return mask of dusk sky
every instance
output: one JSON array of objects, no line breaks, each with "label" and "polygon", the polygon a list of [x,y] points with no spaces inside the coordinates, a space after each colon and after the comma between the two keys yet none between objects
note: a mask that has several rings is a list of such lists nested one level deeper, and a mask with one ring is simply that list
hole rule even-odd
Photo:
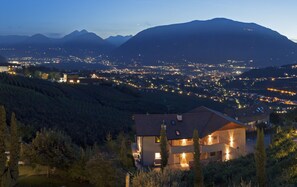
[{"label": "dusk sky", "polygon": [[180,0],[0,0],[1,4],[0,19],[0,35],[9,35],[13,34],[24,35],[32,35],[38,33],[44,34],[51,37],[60,37],[75,30],[79,30],[86,29],[95,33],[104,38],[113,35],[133,35],[142,30],[150,27],[167,24],[186,22],[194,20],[205,20],[219,17],[223,17],[239,21],[248,22],[254,22],[277,31],[291,39],[297,39],[297,15],[296,10],[297,4],[297,0],[288,0],[284,1],[274,0],[250,0],[246,1],[230,0],[188,0],[184,1]]}]

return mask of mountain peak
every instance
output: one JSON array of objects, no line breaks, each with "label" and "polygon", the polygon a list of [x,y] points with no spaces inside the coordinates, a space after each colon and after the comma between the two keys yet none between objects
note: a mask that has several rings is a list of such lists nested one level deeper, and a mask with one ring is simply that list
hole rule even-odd
[{"label": "mountain peak", "polygon": [[248,23],[236,21],[224,18],[216,18],[209,20],[201,21],[197,20],[192,22],[182,23],[153,27],[140,32],[126,42],[114,51],[114,55],[125,61],[132,59],[136,59],[144,64],[155,65],[160,61],[182,61],[186,59],[188,61],[203,63],[223,63],[229,60],[250,61],[252,59],[256,66],[278,65],[296,61],[297,45],[275,31],[253,23]]},{"label": "mountain peak", "polygon": [[234,22],[234,20],[226,18],[220,17],[216,17],[218,18],[214,18],[206,21],[230,21]]},{"label": "mountain peak", "polygon": [[45,43],[50,41],[52,40],[44,35],[40,34],[36,34],[32,36],[27,38],[26,41],[26,42],[34,44]]},{"label": "mountain peak", "polygon": [[38,39],[43,38],[49,38],[44,35],[40,34],[34,34],[36,35],[32,35],[31,38],[40,38]]},{"label": "mountain peak", "polygon": [[87,34],[92,34],[92,33],[87,31],[87,30],[84,29],[80,31],[78,30],[76,30],[67,35],[66,34],[63,38],[67,40],[69,40],[75,38],[80,37]]},{"label": "mountain peak", "polygon": [[79,32],[82,34],[90,33],[85,29],[84,29]]}]

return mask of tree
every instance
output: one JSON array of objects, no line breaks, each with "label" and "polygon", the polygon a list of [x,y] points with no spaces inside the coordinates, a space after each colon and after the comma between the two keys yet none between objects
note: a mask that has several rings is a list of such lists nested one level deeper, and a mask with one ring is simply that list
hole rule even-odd
[{"label": "tree", "polygon": [[73,163],[68,171],[70,177],[81,182],[87,181],[88,180],[88,176],[86,171],[86,167],[85,167],[88,160],[90,159],[83,148],[81,148],[80,151],[80,156],[78,160]]},{"label": "tree", "polygon": [[119,178],[123,180],[124,180],[124,174],[122,177],[121,174],[113,165],[112,161],[100,154],[97,154],[94,158],[90,159],[86,164],[86,169],[88,177],[89,182],[92,184],[99,187],[104,186],[108,186],[106,187],[113,186],[121,186],[123,182],[124,181],[119,181]]},{"label": "tree", "polygon": [[266,184],[266,155],[264,141],[264,130],[258,128],[257,133],[257,139],[255,153],[254,152],[256,167],[256,174],[257,180],[259,187],[264,187]]},{"label": "tree", "polygon": [[[6,125],[7,127],[6,120],[6,112],[4,106],[0,106],[0,176],[3,176],[6,168],[6,161],[7,159],[5,153],[5,139]],[[3,177],[0,177],[0,184],[2,187],[3,181]]]},{"label": "tree", "polygon": [[41,131],[36,133],[36,137],[33,140],[30,146],[31,160],[32,161],[38,164],[48,166],[48,176],[49,174],[49,169],[53,167],[64,169],[68,168],[77,158],[77,150],[70,137],[59,131],[48,130],[42,129]]},{"label": "tree", "polygon": [[117,150],[116,146],[116,142],[112,139],[112,136],[110,132],[106,135],[106,143],[107,151],[111,154],[116,152]]},{"label": "tree", "polygon": [[125,138],[122,138],[121,146],[120,151],[120,158],[121,164],[125,167],[129,166],[128,165],[127,151],[126,140]]},{"label": "tree", "polygon": [[18,177],[19,174],[18,169],[18,165],[20,154],[20,145],[18,133],[17,127],[17,123],[14,112],[12,114],[10,124],[10,152],[9,169],[12,180],[11,186],[13,186],[16,184]]},{"label": "tree", "polygon": [[270,114],[270,120],[272,124],[276,125],[280,125],[281,123],[281,119],[279,115],[279,114],[273,112],[273,113]]},{"label": "tree", "polygon": [[161,169],[163,172],[163,169],[167,166],[168,162],[169,155],[168,150],[167,144],[166,127],[163,123],[161,126],[160,137],[160,144],[161,154],[160,152],[161,156]]},{"label": "tree", "polygon": [[148,171],[144,171],[142,170],[133,175],[132,182],[132,186],[135,187],[169,187],[188,186],[192,186],[192,181],[190,176],[186,174],[187,172],[185,171],[173,169],[169,167],[165,168],[163,172],[161,172],[156,170]]},{"label": "tree", "polygon": [[194,151],[194,186],[197,187],[202,187],[203,185],[203,175],[201,166],[200,161],[200,150],[199,137],[198,130],[195,129],[193,133]]}]

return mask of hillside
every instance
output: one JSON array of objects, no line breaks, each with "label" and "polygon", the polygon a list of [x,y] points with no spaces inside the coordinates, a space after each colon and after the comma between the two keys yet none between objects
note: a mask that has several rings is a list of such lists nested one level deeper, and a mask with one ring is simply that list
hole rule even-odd
[{"label": "hillside", "polygon": [[140,32],[113,52],[119,61],[138,61],[147,64],[157,64],[157,61],[191,61],[203,63],[223,63],[230,59],[233,60],[243,60],[248,61],[253,60],[255,67],[288,64],[297,62],[297,44],[275,31],[253,23],[244,23],[222,18],[217,18],[212,20],[202,21],[194,21],[185,23],[161,26],[150,28]]},{"label": "hillside", "polygon": [[270,67],[255,69],[245,72],[238,77],[247,78],[267,78],[286,77],[291,77],[297,74],[296,64],[292,64],[290,65],[286,65],[278,67]]},{"label": "hillside", "polygon": [[148,113],[184,112],[198,106],[203,105],[222,111],[224,107],[222,104],[196,98],[158,92],[159,93],[141,93],[126,87],[114,87],[108,84],[96,86],[74,85],[69,85],[54,83],[37,79],[33,79],[15,76],[9,76],[5,74],[0,74],[0,104],[5,106],[9,112],[14,111],[19,120],[24,124],[24,128],[28,137],[37,130],[44,127],[58,129],[65,131],[73,138],[76,143],[83,144],[92,144],[95,142],[102,142],[106,134],[110,132],[113,134],[123,131],[130,133],[133,129],[132,113]]}]

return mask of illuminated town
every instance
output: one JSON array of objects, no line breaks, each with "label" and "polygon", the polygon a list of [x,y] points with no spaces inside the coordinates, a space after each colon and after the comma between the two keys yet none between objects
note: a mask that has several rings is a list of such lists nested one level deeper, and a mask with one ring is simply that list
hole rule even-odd
[{"label": "illuminated town", "polygon": [[[296,94],[296,90],[289,90],[285,89],[268,87],[263,89],[256,86],[255,85],[265,82],[274,82],[281,80],[296,79],[296,74],[285,74],[284,77],[267,77],[255,78],[241,77],[240,75],[245,72],[256,68],[252,65],[252,61],[246,63],[242,61],[235,61],[229,60],[228,62],[216,65],[210,64],[190,62],[182,63],[171,63],[160,61],[158,66],[147,66],[136,63],[128,65],[116,63],[103,56],[95,57],[81,58],[73,56],[68,57],[54,58],[36,58],[32,57],[14,58],[10,58],[10,63],[19,65],[23,67],[30,66],[60,67],[56,65],[64,64],[64,67],[78,63],[87,65],[84,70],[84,67],[77,70],[58,70],[60,74],[60,79],[54,81],[73,83],[89,84],[97,80],[108,82],[118,85],[126,85],[142,91],[151,91],[149,92],[160,91],[169,92],[177,94],[191,96],[208,99],[218,102],[224,103],[231,107],[238,109],[248,107],[256,101],[265,103],[273,110],[277,113],[285,113],[290,110],[295,109],[297,102],[295,98]],[[233,82],[249,85],[251,89],[248,90],[244,87],[232,87]],[[86,68],[88,65],[99,65],[104,68],[91,69],[95,67]],[[41,78],[48,79],[48,74],[42,74]],[[64,74],[73,74],[68,76],[68,82]],[[296,67],[292,65],[292,70]],[[73,77],[72,81],[69,77]]]}]

